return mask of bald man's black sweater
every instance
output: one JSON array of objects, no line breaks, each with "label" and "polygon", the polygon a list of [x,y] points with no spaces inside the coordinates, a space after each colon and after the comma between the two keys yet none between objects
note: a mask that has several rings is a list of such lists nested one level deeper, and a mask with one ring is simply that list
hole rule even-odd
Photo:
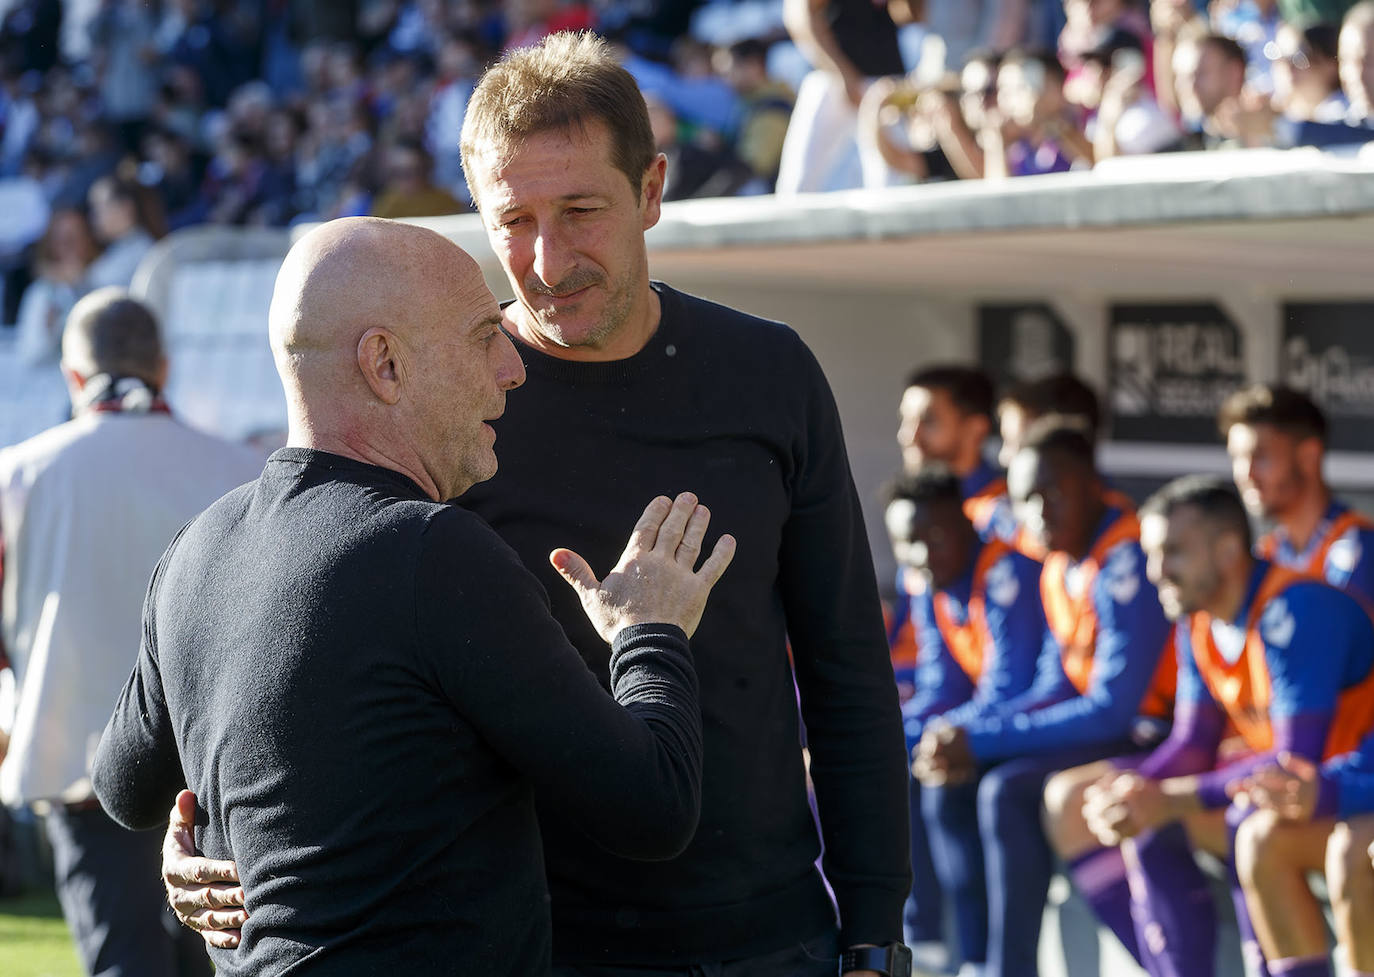
[{"label": "bald man's black sweater", "polygon": [[[598,573],[609,570],[640,510],[653,495],[692,490],[713,513],[708,546],[724,531],[738,537],[738,553],[713,594],[691,648],[701,684],[705,746],[701,826],[686,852],[670,860],[650,863],[613,856],[585,832],[558,791],[540,791],[538,805],[553,903],[555,962],[598,961],[646,964],[734,959],[785,948],[834,925],[834,911],[813,863],[820,849],[806,793],[797,709],[799,689],[826,849],[826,872],[838,899],[845,943],[900,941],[902,904],[909,887],[906,758],[897,700],[862,516],[850,475],[839,418],[826,380],[813,356],[792,330],[655,284],[663,308],[659,327],[645,348],[629,359],[602,363],[566,362],[520,346],[529,374],[523,388],[512,391],[497,430],[498,474],[460,499],[492,525],[548,589],[555,615],[594,671],[607,680],[607,650],[586,624],[576,600],[547,564],[549,549],[564,544],[587,556]],[[786,649],[789,637],[796,668],[796,686]]]},{"label": "bald man's black sweater", "polygon": [[588,842],[635,857],[666,857],[681,850],[695,829],[699,799],[701,744],[696,684],[683,632],[661,624],[625,629],[610,654],[612,701],[550,617],[544,592],[505,544],[471,512],[429,501],[417,486],[397,473],[319,452],[288,448],[273,455],[259,480],[226,496],[186,527],[155,571],[145,607],[143,647],[99,747],[93,775],[99,798],[113,817],[131,828],[161,825],[181,783],[192,787],[209,819],[197,839],[206,856],[237,860],[250,914],[240,949],[211,951],[221,975],[539,975],[549,968],[549,913],[544,868],[531,794],[534,784],[562,798],[564,814],[589,834]]}]

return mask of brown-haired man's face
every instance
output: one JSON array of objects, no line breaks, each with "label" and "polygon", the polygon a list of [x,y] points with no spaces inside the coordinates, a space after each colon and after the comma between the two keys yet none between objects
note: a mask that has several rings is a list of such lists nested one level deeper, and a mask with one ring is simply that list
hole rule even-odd
[{"label": "brown-haired man's face", "polygon": [[559,348],[614,353],[619,332],[647,296],[647,259],[643,233],[659,219],[663,177],[662,158],[647,171],[643,186],[634,186],[611,160],[611,134],[605,125],[596,120],[579,127],[537,133],[502,151],[474,152],[470,174],[489,238],[516,294],[522,320],[542,341]]},{"label": "brown-haired man's face", "polygon": [[1299,462],[1299,438],[1267,423],[1252,424],[1236,423],[1227,431],[1227,452],[1231,459],[1233,478],[1245,507],[1254,515],[1269,518],[1278,516],[1292,508],[1302,495],[1304,482]]}]

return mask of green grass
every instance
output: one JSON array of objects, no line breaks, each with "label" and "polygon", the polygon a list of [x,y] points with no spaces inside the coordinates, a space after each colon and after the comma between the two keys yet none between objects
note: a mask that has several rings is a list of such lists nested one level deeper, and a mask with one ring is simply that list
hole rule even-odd
[{"label": "green grass", "polygon": [[6,977],[81,977],[82,970],[78,962],[55,895],[50,891],[28,892],[17,898],[0,900],[0,973]]}]

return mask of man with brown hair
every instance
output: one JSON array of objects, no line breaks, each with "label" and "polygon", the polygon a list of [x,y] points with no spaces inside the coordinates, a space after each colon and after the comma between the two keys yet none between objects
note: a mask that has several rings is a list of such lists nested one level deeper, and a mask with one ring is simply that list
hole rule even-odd
[{"label": "man with brown hair", "polygon": [[1250,515],[1270,523],[1270,529],[1256,540],[1256,554],[1281,566],[1309,573],[1370,603],[1374,595],[1374,521],[1335,498],[1322,475],[1327,438],[1327,419],[1312,399],[1298,390],[1278,384],[1257,384],[1232,393],[1219,410],[1218,427],[1225,440],[1237,489]]},{"label": "man with brown hair", "polygon": [[[527,381],[495,426],[504,445],[500,472],[460,501],[489,522],[548,588],[555,615],[596,675],[607,680],[607,653],[546,561],[551,546],[569,544],[595,565],[608,565],[639,506],[665,486],[691,486],[740,537],[731,572],[716,590],[693,645],[703,707],[704,776],[701,824],[685,853],[649,863],[611,855],[572,820],[556,791],[537,797],[552,904],[555,972],[564,975],[711,973],[832,977],[839,961],[845,973],[906,973],[900,915],[908,884],[905,750],[870,554],[833,399],[816,359],[791,330],[650,282],[644,232],[658,221],[667,162],[655,153],[643,96],[603,43],[588,35],[561,34],[509,55],[486,74],[470,101],[463,137],[464,166],[473,196],[517,299],[504,309],[505,326],[525,361]],[[814,862],[821,848],[807,794],[797,702],[805,725],[833,904]],[[171,860],[173,879],[191,871]]]}]

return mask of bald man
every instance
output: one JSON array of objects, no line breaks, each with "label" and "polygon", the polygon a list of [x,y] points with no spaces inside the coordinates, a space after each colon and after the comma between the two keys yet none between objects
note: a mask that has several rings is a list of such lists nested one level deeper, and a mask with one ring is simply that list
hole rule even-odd
[{"label": "bald man", "polygon": [[262,462],[258,454],[192,430],[173,417],[158,395],[168,368],[153,313],[122,290],[108,287],[82,298],[68,317],[62,339],[62,369],[74,408],[74,418],[0,454],[0,647],[10,651],[19,685],[9,756],[0,745],[0,801],[46,808],[45,828],[53,851],[59,901],[85,971],[109,977],[186,977],[210,973],[209,963],[161,904],[163,893],[148,868],[160,845],[158,834],[132,834],[109,819],[93,798],[89,764],[112,704],[133,665],[140,635],[140,611],[147,580],[163,550],[185,522],[224,493],[254,477]]},{"label": "bald man", "polygon": [[270,338],[289,404],[289,439],[255,482],[225,497],[191,523],[165,553],[149,587],[139,659],[98,748],[94,784],[107,811],[130,827],[158,825],[184,782],[209,816],[197,839],[208,857],[236,860],[249,914],[237,948],[211,950],[219,974],[318,974],[427,973],[539,975],[550,968],[550,919],[533,794],[551,793],[600,845],[632,857],[663,858],[682,850],[695,831],[700,802],[701,729],[696,680],[687,641],[734,549],[728,536],[694,572],[710,514],[689,494],[648,504],[616,569],[600,582],[579,555],[557,549],[550,559],[576,590],[593,625],[612,646],[612,693],[603,689],[548,613],[547,596],[511,550],[475,515],[445,502],[497,470],[491,426],[524,373],[475,262],[443,237],[418,227],[359,217],[325,224],[297,242],[280,271],[270,311]]}]

